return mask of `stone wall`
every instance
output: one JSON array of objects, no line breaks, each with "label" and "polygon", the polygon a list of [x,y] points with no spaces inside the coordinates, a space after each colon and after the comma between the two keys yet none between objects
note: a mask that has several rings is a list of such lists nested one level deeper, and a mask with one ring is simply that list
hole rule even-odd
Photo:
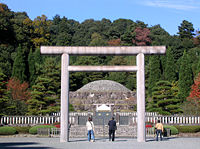
[{"label": "stone wall", "polygon": [[[117,126],[117,129],[115,135],[116,133],[116,137],[136,137],[136,125],[132,126]],[[87,139],[87,131],[86,126],[72,126],[70,130],[70,137],[74,138],[75,137],[86,137]],[[102,127],[104,126],[95,126],[95,136],[98,137],[106,137],[107,139],[108,135],[108,126],[106,125],[107,126]]]},{"label": "stone wall", "polygon": [[71,105],[72,104],[76,111],[93,111],[95,108],[96,107],[92,104],[114,104],[113,109],[111,109],[115,111],[118,110],[131,110],[133,111],[136,105],[136,97],[135,92],[70,92],[69,97]]}]

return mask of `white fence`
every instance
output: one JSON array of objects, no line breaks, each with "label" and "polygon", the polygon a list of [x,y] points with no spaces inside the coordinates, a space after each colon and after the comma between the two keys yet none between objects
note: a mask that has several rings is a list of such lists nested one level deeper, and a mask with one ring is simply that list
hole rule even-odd
[{"label": "white fence", "polygon": [[[56,122],[60,122],[60,117],[58,116],[3,116],[0,121],[0,124],[7,124],[11,125],[11,124],[15,125],[20,124],[28,125],[41,124],[52,124]],[[75,120],[75,118],[74,117],[70,117],[69,120],[71,124],[74,124]]]},{"label": "white fence", "polygon": [[[0,119],[0,124],[6,124],[15,125],[22,124],[26,125],[45,124],[52,124],[56,122],[60,122],[60,116],[2,116]],[[154,113],[155,114],[146,114],[146,122],[149,123],[155,124],[159,118],[163,124],[184,125],[199,125],[200,123],[200,116],[159,116]],[[94,115],[91,113],[79,113],[73,112],[75,113],[70,113],[69,118],[69,122],[72,124],[78,124],[78,118],[79,116],[83,116]],[[129,120],[131,123],[132,124],[136,124],[137,122],[137,117],[135,114],[131,113],[118,113],[120,117],[121,116],[129,116]]]},{"label": "white fence", "polygon": [[[200,124],[200,116],[146,116],[146,122],[150,123],[154,123],[154,125],[157,121],[158,120],[159,120],[164,124],[177,125],[175,124],[179,125],[183,124],[184,125],[190,124],[192,125],[196,125]],[[133,117],[133,123],[137,123],[137,117]]]}]

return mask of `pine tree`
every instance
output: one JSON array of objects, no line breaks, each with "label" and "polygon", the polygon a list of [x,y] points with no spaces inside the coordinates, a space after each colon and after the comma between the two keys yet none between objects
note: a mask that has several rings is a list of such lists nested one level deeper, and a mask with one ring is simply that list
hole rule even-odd
[{"label": "pine tree", "polygon": [[10,45],[0,45],[0,68],[1,68],[3,73],[7,76],[7,80],[10,76],[11,78],[12,72],[12,64],[13,66],[12,54],[14,50],[14,48]]},{"label": "pine tree", "polygon": [[190,93],[191,86],[193,83],[193,78],[191,66],[189,58],[186,52],[184,51],[183,55],[181,59],[181,61],[179,73],[179,80],[178,84],[179,88],[179,97],[184,101],[189,95],[189,91]]},{"label": "pine tree", "polygon": [[33,49],[31,49],[28,56],[29,71],[29,79],[30,85],[31,87],[34,83],[36,78],[35,72],[36,70],[35,69],[35,65],[34,56],[32,50]]},{"label": "pine tree", "polygon": [[182,112],[182,110],[180,108],[180,99],[177,99],[177,95],[176,97],[178,91],[176,87],[175,89],[169,81],[163,81],[161,80],[156,83],[152,90],[152,100],[149,105],[148,110],[148,111],[155,112],[159,112],[159,114],[168,115],[172,114],[176,114]]},{"label": "pine tree", "polygon": [[0,115],[3,115],[8,113],[6,112],[8,107],[8,94],[6,84],[7,84],[6,77],[3,73],[1,69],[0,70]]},{"label": "pine tree", "polygon": [[42,68],[43,58],[40,54],[40,49],[38,48],[33,52],[32,48],[30,51],[28,57],[29,74],[29,79],[30,87],[35,84],[35,80],[36,80],[38,76],[42,74]]},{"label": "pine tree", "polygon": [[43,73],[36,79],[35,83],[36,84],[32,86],[33,91],[31,93],[31,98],[32,99],[28,100],[28,114],[31,115],[43,115],[48,114],[52,112],[56,112],[59,111],[59,107],[60,103],[59,99],[60,95],[60,68],[56,63],[55,58],[47,58],[45,61],[44,66],[42,71]]},{"label": "pine tree", "polygon": [[176,81],[177,77],[176,79],[176,68],[174,59],[173,54],[170,47],[167,49],[166,55],[166,59],[164,72],[164,76],[165,80],[169,81],[171,82]]},{"label": "pine tree", "polygon": [[194,32],[193,24],[192,23],[185,20],[184,19],[179,27],[178,25],[179,32],[178,33],[180,36],[180,38],[187,38],[192,39],[194,34],[193,32]]},{"label": "pine tree", "polygon": [[15,58],[13,66],[12,75],[13,78],[17,78],[22,82],[23,82],[27,80],[27,76],[26,71],[27,73],[26,60],[25,51],[22,47],[21,44],[17,49],[17,56]]},{"label": "pine tree", "polygon": [[155,83],[161,79],[161,70],[160,65],[161,67],[160,60],[159,56],[151,56],[149,62],[149,72],[148,87],[148,95],[151,96],[152,92],[152,88],[154,87]]}]

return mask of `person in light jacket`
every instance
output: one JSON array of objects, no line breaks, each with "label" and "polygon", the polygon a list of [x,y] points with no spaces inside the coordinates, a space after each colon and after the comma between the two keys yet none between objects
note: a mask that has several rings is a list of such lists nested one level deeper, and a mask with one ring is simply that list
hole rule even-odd
[{"label": "person in light jacket", "polygon": [[88,133],[87,132],[88,137],[88,141],[93,142],[95,141],[94,130],[94,122],[93,124],[92,119],[93,118],[89,117],[87,123],[86,121],[86,126]]},{"label": "person in light jacket", "polygon": [[156,133],[157,137],[156,135],[156,141],[158,141],[158,137],[160,133],[160,139],[162,142],[162,135],[164,128],[163,130],[163,125],[160,121],[159,119],[158,122],[155,127],[156,129]]}]

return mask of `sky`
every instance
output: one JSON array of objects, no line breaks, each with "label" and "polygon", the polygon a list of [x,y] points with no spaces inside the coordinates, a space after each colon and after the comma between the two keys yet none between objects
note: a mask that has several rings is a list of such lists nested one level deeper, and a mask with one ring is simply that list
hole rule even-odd
[{"label": "sky", "polygon": [[172,35],[176,35],[178,31],[178,28],[184,19],[192,23],[195,30],[200,30],[200,0],[0,0],[1,3],[7,4],[11,11],[18,12],[26,12],[30,18],[30,19],[34,20],[38,16],[45,15],[48,19],[52,20],[55,15],[65,16],[66,18],[75,20],[80,22],[80,23],[87,19],[101,20],[103,18],[109,19],[112,21],[116,20],[120,18],[129,19],[135,22],[136,20],[142,21],[150,27],[158,24],[168,32]]}]

